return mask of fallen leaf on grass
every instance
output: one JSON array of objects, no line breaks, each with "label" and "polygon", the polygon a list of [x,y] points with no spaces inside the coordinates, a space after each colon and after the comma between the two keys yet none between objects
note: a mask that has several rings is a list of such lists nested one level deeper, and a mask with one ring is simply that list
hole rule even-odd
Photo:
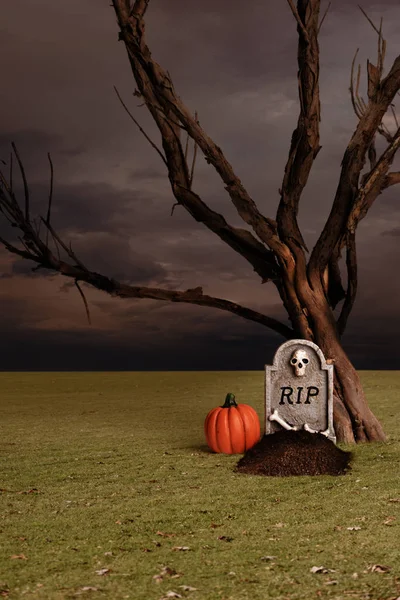
[{"label": "fallen leaf on grass", "polygon": [[96,570],[96,574],[100,576],[104,576],[109,574],[111,571],[111,569],[107,568],[101,568],[103,569]]},{"label": "fallen leaf on grass", "polygon": [[0,592],[0,596],[3,597],[8,597],[10,593],[10,590],[8,589],[1,589]]},{"label": "fallen leaf on grass", "polygon": [[78,596],[79,596],[88,592],[92,592],[98,591],[98,589],[97,587],[89,586],[84,586],[80,588],[79,589],[74,595],[75,597]]},{"label": "fallen leaf on grass", "polygon": [[338,584],[338,580],[328,580],[324,582],[324,585],[334,585]]},{"label": "fallen leaf on grass", "polygon": [[145,553],[149,553],[153,552],[153,550],[148,548],[142,548],[141,551]]},{"label": "fallen leaf on grass", "polygon": [[184,574],[176,572],[176,570],[165,565],[159,574],[153,576],[153,578],[154,582],[158,584],[162,582],[164,578],[164,577],[177,578],[181,577]]},{"label": "fallen leaf on grass", "polygon": [[187,585],[180,585],[179,588],[183,589],[183,591],[191,592],[192,591],[197,591],[197,588],[192,587]]},{"label": "fallen leaf on grass", "polygon": [[350,527],[347,527],[347,530],[350,531],[357,531],[361,530],[361,527],[359,526],[354,526]]},{"label": "fallen leaf on grass", "polygon": [[16,554],[14,555],[13,555],[9,558],[12,559],[27,560],[27,557],[23,554]]},{"label": "fallen leaf on grass", "polygon": [[388,500],[388,502],[393,503],[400,503],[400,498],[392,498]]},{"label": "fallen leaf on grass", "polygon": [[223,535],[218,537],[218,540],[223,541],[229,542],[233,541],[234,538],[233,538],[229,536],[228,536]]},{"label": "fallen leaf on grass", "polygon": [[277,557],[275,556],[262,556],[260,560],[263,561],[271,561],[275,559]]},{"label": "fallen leaf on grass", "polygon": [[367,571],[367,572],[386,573],[391,571],[391,567],[383,565],[375,564],[376,565],[372,565],[368,566]]},{"label": "fallen leaf on grass", "polygon": [[214,529],[222,526],[222,524],[211,523],[210,528]]},{"label": "fallen leaf on grass", "polygon": [[396,519],[396,517],[392,516],[391,516],[385,520],[383,524],[387,526],[391,526]]},{"label": "fallen leaf on grass", "polygon": [[172,533],[166,533],[161,531],[157,531],[156,534],[157,535],[164,537],[176,537],[176,534]]},{"label": "fallen leaf on grass", "polygon": [[176,551],[187,551],[191,550],[191,548],[187,546],[176,546],[171,548],[173,549],[171,550]]},{"label": "fallen leaf on grass", "polygon": [[273,526],[277,528],[281,528],[285,527],[285,523],[280,522],[278,523],[277,523]]},{"label": "fallen leaf on grass", "polygon": [[173,591],[168,591],[165,596],[164,598],[182,598],[182,595]]},{"label": "fallen leaf on grass", "polygon": [[310,570],[311,573],[316,574],[324,574],[336,572],[337,571],[333,569],[329,569],[322,566],[313,566]]}]

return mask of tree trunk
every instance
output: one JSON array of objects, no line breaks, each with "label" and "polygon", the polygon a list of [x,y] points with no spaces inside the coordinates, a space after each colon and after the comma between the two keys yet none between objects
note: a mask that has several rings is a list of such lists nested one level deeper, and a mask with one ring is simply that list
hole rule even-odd
[{"label": "tree trunk", "polygon": [[[329,305],[322,287],[313,291],[304,278],[300,295],[298,285],[291,285],[291,291],[298,294],[298,303],[303,307],[301,319],[305,316],[308,324],[308,331],[312,333],[306,337],[315,342],[321,349],[326,359],[332,360],[334,367],[334,424],[337,441],[348,443],[372,441],[385,441],[386,437],[381,425],[368,406],[358,374],[344,350],[337,330],[336,321],[332,310]],[[299,314],[297,308],[292,315],[289,308],[289,316],[296,331],[300,338],[304,338],[304,323],[299,330]]]},{"label": "tree trunk", "polygon": [[325,356],[333,360],[334,368],[334,426],[338,441],[349,443],[371,441],[385,441],[385,435],[381,425],[368,406],[358,374],[348,357],[334,331],[326,331],[321,332],[315,327],[315,341],[321,348]]}]

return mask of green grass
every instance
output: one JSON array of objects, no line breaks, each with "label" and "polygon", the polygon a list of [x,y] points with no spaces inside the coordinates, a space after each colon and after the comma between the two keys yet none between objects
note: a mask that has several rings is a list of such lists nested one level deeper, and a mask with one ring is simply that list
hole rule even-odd
[{"label": "green grass", "polygon": [[[385,444],[357,446],[352,473],[342,477],[266,478],[233,473],[238,457],[210,454],[204,444],[203,421],[209,409],[222,403],[228,390],[235,393],[238,401],[252,404],[263,420],[263,373],[259,372],[172,373],[0,373],[1,392],[0,453],[1,460],[0,597],[55,600],[69,598],[159,600],[172,591],[192,600],[245,600],[327,598],[385,600],[400,597],[400,502],[391,501],[400,498],[400,372],[363,372],[361,376],[371,406],[383,423],[390,440]],[[179,577],[164,576],[159,584],[153,578],[166,566],[176,571]],[[311,574],[313,565],[336,570],[331,574]],[[368,572],[369,565],[390,566],[387,573]],[[101,569],[111,569],[105,576],[95,574]],[[186,590],[179,586],[191,586],[197,590]],[[186,545],[190,550],[173,550]],[[347,527],[362,527],[350,532]]]}]

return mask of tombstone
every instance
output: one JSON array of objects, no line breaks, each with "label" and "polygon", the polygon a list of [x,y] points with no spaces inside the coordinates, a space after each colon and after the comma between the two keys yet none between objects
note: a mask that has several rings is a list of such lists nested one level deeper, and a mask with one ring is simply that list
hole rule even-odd
[{"label": "tombstone", "polygon": [[312,342],[304,340],[290,340],[279,347],[274,357],[272,366],[266,365],[265,382],[265,435],[271,434],[282,429],[304,429],[308,431],[321,433],[336,443],[336,439],[333,424],[333,365],[327,363],[323,354],[319,347]]}]

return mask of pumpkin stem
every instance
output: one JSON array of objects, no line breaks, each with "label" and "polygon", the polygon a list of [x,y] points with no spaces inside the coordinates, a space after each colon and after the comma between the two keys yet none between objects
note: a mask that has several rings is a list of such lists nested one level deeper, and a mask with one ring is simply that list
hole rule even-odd
[{"label": "pumpkin stem", "polygon": [[235,400],[235,395],[232,393],[228,393],[226,397],[225,402],[222,406],[222,408],[226,408],[238,406]]}]

